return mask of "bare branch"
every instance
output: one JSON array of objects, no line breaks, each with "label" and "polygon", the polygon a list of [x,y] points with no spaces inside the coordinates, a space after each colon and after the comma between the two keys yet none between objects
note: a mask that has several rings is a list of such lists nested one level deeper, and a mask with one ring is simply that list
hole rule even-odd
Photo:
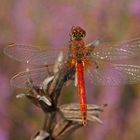
[{"label": "bare branch", "polygon": [[[34,86],[30,80],[29,80],[27,86],[28,84],[29,93],[27,94],[21,94],[17,96],[17,98],[21,98],[26,96],[33,103],[44,111],[45,115],[45,120],[43,128],[35,134],[32,138],[32,140],[61,140],[65,138],[67,136],[71,134],[76,130],[81,127],[83,127],[82,122],[80,108],[78,103],[65,104],[65,105],[58,106],[58,101],[62,88],[68,80],[74,79],[73,78],[75,73],[75,69],[74,68],[70,68],[66,63],[59,68],[58,72],[54,74],[51,78],[46,78],[46,82],[43,86],[43,88],[38,87]],[[105,105],[98,106],[89,104],[88,106],[87,104],[87,119],[89,123],[92,122],[102,123],[102,122],[99,117],[99,115],[103,112]],[[59,120],[57,120],[57,116],[60,116]],[[45,82],[45,79],[44,81],[41,82]]]}]

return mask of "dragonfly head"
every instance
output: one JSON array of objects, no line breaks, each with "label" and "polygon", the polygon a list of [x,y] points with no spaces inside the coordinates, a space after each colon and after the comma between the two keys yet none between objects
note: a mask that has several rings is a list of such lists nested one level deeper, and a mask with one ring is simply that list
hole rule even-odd
[{"label": "dragonfly head", "polygon": [[86,34],[85,30],[78,26],[73,26],[71,30],[71,31],[70,35],[73,40],[80,40],[86,36]]}]

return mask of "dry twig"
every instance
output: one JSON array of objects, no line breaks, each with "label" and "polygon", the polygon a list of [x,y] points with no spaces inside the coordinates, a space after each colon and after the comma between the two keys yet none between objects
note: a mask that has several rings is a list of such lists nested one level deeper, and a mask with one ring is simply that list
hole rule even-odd
[{"label": "dry twig", "polygon": [[[59,106],[58,105],[58,101],[62,88],[64,85],[66,81],[73,79],[75,73],[75,69],[71,68],[66,65],[62,65],[59,69],[57,67],[57,71],[56,73],[55,71],[53,76],[49,77],[45,80],[45,88],[42,89],[34,86],[30,79],[28,82],[29,93],[27,94],[21,94],[17,96],[18,98],[26,96],[31,101],[37,106],[41,108],[44,112],[46,117],[45,118],[44,126],[43,126],[42,130],[39,131],[30,139],[35,140],[61,140],[65,137],[72,133],[79,128],[83,126],[82,124],[81,115],[79,104],[75,103],[67,104]],[[87,112],[88,110],[87,120],[90,122],[95,122],[102,123],[102,122],[99,117],[100,113],[103,112],[105,105],[100,106],[92,105],[87,105]],[[57,116],[59,116],[59,120],[57,120]]]}]

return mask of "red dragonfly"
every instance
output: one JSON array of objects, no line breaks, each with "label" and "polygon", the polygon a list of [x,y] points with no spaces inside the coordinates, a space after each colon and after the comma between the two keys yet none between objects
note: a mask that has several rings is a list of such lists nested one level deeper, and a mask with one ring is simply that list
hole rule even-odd
[{"label": "red dragonfly", "polygon": [[[135,57],[139,55],[140,43],[140,38],[135,39],[121,43],[115,44],[109,44],[105,43],[100,45],[100,41],[96,40],[91,43],[86,45],[83,38],[86,36],[85,30],[78,26],[74,26],[71,30],[70,35],[70,43],[68,50],[62,49],[63,55],[65,55],[64,59],[61,63],[67,62],[70,67],[74,67],[76,71],[75,79],[77,80],[78,89],[78,93],[80,101],[80,108],[82,116],[82,122],[85,127],[87,123],[87,108],[86,97],[85,78],[85,74],[87,75],[86,77],[95,85],[111,85],[113,86],[123,84],[129,84],[140,83],[140,65],[133,65],[123,62],[123,60],[131,60],[135,58]],[[42,65],[47,66],[45,65],[53,64],[56,59],[57,59],[59,51],[56,49],[43,52],[35,47],[22,45],[12,44],[4,49],[4,53],[10,57],[18,61],[29,62],[27,63],[38,65]],[[45,67],[43,68],[39,68],[28,71],[22,72],[18,74],[11,79],[11,84],[17,87],[23,88],[27,87],[26,82],[30,76],[34,85],[40,86],[45,79],[49,74]]]}]

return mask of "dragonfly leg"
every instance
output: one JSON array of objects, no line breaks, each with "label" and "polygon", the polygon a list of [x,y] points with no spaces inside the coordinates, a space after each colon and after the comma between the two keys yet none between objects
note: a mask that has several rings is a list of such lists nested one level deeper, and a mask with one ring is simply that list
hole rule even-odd
[{"label": "dragonfly leg", "polygon": [[99,67],[98,63],[95,61],[94,62],[95,68],[98,69]]},{"label": "dragonfly leg", "polygon": [[76,88],[78,83],[77,78],[77,71],[75,74],[75,77],[74,84]]}]

